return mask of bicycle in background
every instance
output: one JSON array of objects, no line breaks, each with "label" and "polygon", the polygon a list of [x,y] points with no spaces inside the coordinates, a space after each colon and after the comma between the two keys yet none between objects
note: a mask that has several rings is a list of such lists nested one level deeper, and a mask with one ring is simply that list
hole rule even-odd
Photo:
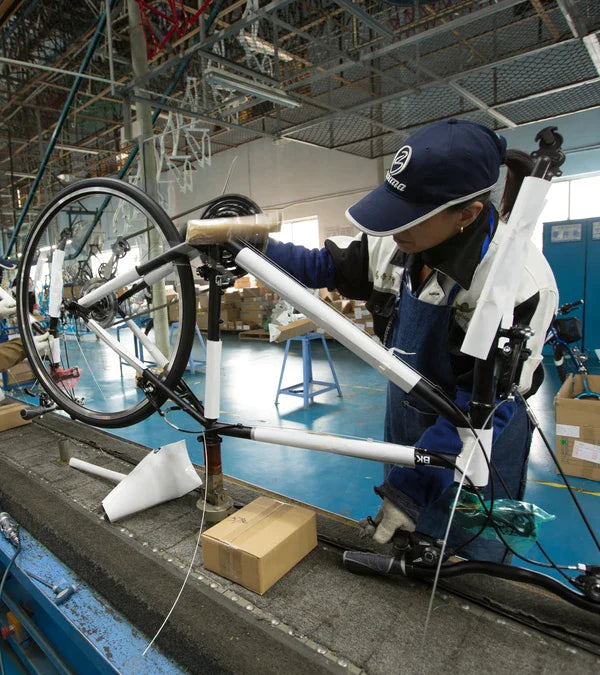
[{"label": "bicycle in background", "polygon": [[570,373],[582,375],[583,391],[575,397],[600,400],[600,394],[590,390],[588,380],[588,370],[586,364],[588,358],[584,351],[573,345],[582,339],[581,321],[578,317],[566,316],[576,308],[583,305],[585,301],[581,299],[570,303],[566,303],[559,307],[547,334],[546,343],[552,346],[554,362],[560,379],[563,383]]}]

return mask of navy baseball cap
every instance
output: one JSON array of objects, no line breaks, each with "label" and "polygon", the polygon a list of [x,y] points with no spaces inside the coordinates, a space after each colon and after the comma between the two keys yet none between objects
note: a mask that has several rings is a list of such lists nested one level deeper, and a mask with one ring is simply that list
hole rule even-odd
[{"label": "navy baseball cap", "polygon": [[376,188],[346,211],[346,217],[357,227],[368,234],[378,236],[391,235],[410,228],[450,206],[466,201],[490,190],[498,180],[500,166],[503,162],[506,149],[506,139],[480,124],[463,120],[450,119],[431,124],[415,132],[397,152],[383,184]]}]

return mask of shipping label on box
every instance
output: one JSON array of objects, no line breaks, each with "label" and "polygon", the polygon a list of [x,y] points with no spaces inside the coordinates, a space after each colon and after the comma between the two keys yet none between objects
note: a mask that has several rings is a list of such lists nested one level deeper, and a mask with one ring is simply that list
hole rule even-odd
[{"label": "shipping label on box", "polygon": [[293,567],[315,547],[317,542],[315,513],[308,509],[265,497],[260,497],[202,534],[203,567],[258,593],[262,594]]},{"label": "shipping label on box", "polygon": [[[582,375],[571,375],[563,384],[555,398],[556,434],[556,455],[565,474],[600,481],[600,401],[592,399],[578,399],[574,397],[583,392]],[[588,375],[589,388],[593,391],[600,392],[600,375]]]}]

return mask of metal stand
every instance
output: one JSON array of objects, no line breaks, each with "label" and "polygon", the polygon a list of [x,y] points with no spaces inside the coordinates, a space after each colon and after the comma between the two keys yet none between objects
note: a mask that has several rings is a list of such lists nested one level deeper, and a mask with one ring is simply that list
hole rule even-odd
[{"label": "metal stand", "polygon": [[207,433],[205,436],[207,467],[204,489],[206,493],[206,504],[204,498],[199,499],[196,506],[200,509],[205,508],[205,519],[207,523],[214,523],[219,522],[227,517],[234,509],[234,502],[224,489],[221,459],[221,438],[216,434],[211,434]]},{"label": "metal stand", "polygon": [[[206,445],[206,482],[205,486],[206,504],[205,518],[207,522],[219,522],[228,516],[234,509],[233,501],[226,492],[223,486],[221,451],[221,439],[215,431],[211,431],[211,427],[217,422],[219,410],[219,401],[209,401],[208,393],[205,400],[206,426],[206,431],[203,439]],[[220,372],[220,320],[222,288],[229,284],[229,279],[212,268],[201,268],[200,272],[209,282],[209,299],[207,336],[208,346],[205,350],[207,358],[207,383],[214,375],[214,371]],[[200,499],[197,504],[199,509],[205,506],[204,499]]]},{"label": "metal stand", "polygon": [[[334,389],[338,390],[338,396],[342,397],[342,393],[327,346],[324,335],[320,333],[311,332],[304,335],[291,338],[287,340],[275,403],[277,405],[280,394],[302,397],[305,409],[312,403],[314,396]],[[301,341],[302,345],[303,373],[303,381],[297,384],[286,387],[281,387],[290,346],[292,341]],[[313,380],[312,369],[312,354],[311,349],[312,341],[320,339],[331,370],[334,382],[326,382]],[[314,387],[319,384],[321,388]]]}]

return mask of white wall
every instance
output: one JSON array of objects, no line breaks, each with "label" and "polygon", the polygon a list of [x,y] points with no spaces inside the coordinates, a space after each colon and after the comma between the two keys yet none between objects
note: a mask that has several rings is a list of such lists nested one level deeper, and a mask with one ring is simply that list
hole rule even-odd
[{"label": "white wall", "polygon": [[[264,208],[283,208],[285,220],[317,216],[320,228],[320,241],[335,234],[355,234],[355,229],[347,223],[344,214],[348,207],[381,182],[384,171],[390,166],[393,155],[386,156],[383,160],[371,160],[340,152],[293,142],[276,143],[267,139],[261,139],[215,155],[211,166],[195,171],[193,192],[182,194],[178,189],[171,187],[168,201],[170,214],[175,214],[195,206],[223,192],[228,172],[232,169],[226,192],[235,192],[248,196]],[[508,146],[530,152],[538,146],[534,140],[538,131],[545,126],[557,126],[564,139],[563,147],[568,155],[562,173],[569,175],[600,171],[600,108],[500,132],[507,138]],[[586,151],[573,152],[576,148],[598,146]],[[197,212],[187,218],[201,215]]]},{"label": "white wall", "polygon": [[251,197],[262,208],[283,208],[284,220],[318,216],[320,228],[320,240],[332,235],[346,232],[355,234],[355,229],[347,223],[344,214],[348,207],[377,185],[379,160],[371,160],[344,153],[293,142],[277,144],[267,139],[261,139],[213,156],[212,165],[194,172],[194,191],[183,194],[171,186],[169,197],[169,214],[177,214],[222,193],[228,173],[234,161],[226,191],[238,193]]}]

